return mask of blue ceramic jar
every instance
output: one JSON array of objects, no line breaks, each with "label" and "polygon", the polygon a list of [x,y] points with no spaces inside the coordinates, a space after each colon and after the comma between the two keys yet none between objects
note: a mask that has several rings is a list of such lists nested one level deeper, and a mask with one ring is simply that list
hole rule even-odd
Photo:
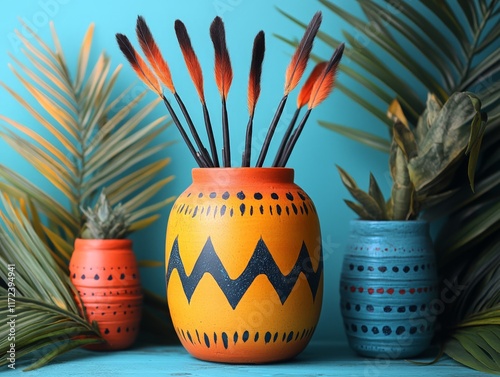
[{"label": "blue ceramic jar", "polygon": [[435,258],[432,241],[429,234],[429,224],[424,221],[375,221],[353,220],[351,224],[346,253],[343,264],[340,285],[341,309],[345,329],[350,345],[359,355],[382,358],[405,358],[415,356],[422,352],[429,346],[434,333],[435,309],[438,305],[438,283]]}]

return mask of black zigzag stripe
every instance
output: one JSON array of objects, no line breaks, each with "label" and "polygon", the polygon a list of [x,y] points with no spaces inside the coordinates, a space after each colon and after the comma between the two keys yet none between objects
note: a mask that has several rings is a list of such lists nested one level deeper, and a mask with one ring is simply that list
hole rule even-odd
[{"label": "black zigzag stripe", "polygon": [[166,279],[167,285],[174,269],[178,271],[185,294],[189,303],[198,284],[205,273],[211,274],[226,297],[231,306],[234,310],[241,299],[257,276],[262,274],[266,275],[278,294],[282,305],[286,301],[297,281],[301,272],[305,275],[314,299],[315,299],[318,288],[324,263],[320,260],[317,270],[313,271],[311,260],[305,243],[303,243],[297,260],[293,268],[288,275],[283,275],[273,258],[262,238],[258,241],[253,254],[247,266],[240,276],[235,279],[231,279],[217,254],[209,236],[190,276],[187,275],[179,253],[178,238],[174,240],[166,273]]}]

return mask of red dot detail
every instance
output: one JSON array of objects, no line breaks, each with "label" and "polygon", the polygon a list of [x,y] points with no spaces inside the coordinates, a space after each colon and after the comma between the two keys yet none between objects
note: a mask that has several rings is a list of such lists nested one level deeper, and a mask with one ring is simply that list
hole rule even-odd
[{"label": "red dot detail", "polygon": [[358,290],[361,294],[364,290],[364,288],[363,287],[359,287]]},{"label": "red dot detail", "polygon": [[419,293],[421,293],[422,292],[422,288],[418,288],[417,291]]},{"label": "red dot detail", "polygon": [[377,291],[377,293],[382,294],[384,293],[384,289],[382,288],[378,288]]},{"label": "red dot detail", "polygon": [[355,286],[351,286],[350,289],[351,292],[355,292],[356,291],[356,287]]},{"label": "red dot detail", "polygon": [[391,295],[394,293],[394,289],[393,288],[389,288],[388,290],[387,288],[387,293]]},{"label": "red dot detail", "polygon": [[370,295],[374,293],[374,289],[372,288],[368,288],[368,292]]},{"label": "red dot detail", "polygon": [[399,292],[400,294],[404,295],[406,292],[406,290],[404,289],[400,289]]},{"label": "red dot detail", "polygon": [[415,292],[415,290],[416,289],[412,288],[409,290],[410,294],[414,294]]}]

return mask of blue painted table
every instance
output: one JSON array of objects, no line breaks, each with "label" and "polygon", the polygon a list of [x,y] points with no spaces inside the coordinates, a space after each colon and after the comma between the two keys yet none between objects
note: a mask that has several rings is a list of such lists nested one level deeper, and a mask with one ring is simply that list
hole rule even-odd
[{"label": "blue painted table", "polygon": [[[471,377],[488,375],[467,368],[445,357],[434,365],[422,366],[402,360],[389,360],[367,359],[356,356],[345,344],[340,344],[312,342],[302,354],[292,361],[268,365],[232,365],[203,362],[193,358],[179,345],[159,346],[141,346],[129,350],[111,353],[101,353],[82,350],[74,351],[57,359],[50,364],[40,369],[25,373],[21,371],[28,363],[17,361],[16,370],[8,372],[7,376],[27,376],[73,377],[143,376],[290,376],[360,376],[365,377],[392,376],[405,377],[426,375],[435,377],[448,376],[458,377],[463,376]],[[420,361],[432,361],[432,355],[416,359]]]}]

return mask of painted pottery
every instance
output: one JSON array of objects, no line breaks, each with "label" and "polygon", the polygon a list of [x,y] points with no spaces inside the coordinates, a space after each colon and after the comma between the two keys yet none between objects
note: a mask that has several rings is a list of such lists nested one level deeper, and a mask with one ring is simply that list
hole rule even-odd
[{"label": "painted pottery", "polygon": [[97,350],[115,350],[127,348],[133,344],[138,334],[142,308],[142,291],[140,283],[138,266],[132,248],[132,241],[125,239],[110,240],[92,239],[76,239],[75,248],[70,263],[70,277],[82,300],[89,322],[96,321],[102,336],[106,340],[105,344],[90,345],[86,348]]},{"label": "painted pottery", "polygon": [[385,358],[404,358],[418,355],[428,347],[433,336],[435,315],[434,306],[439,305],[437,288],[438,284],[435,259],[428,223],[423,221],[351,221],[351,229],[343,264],[340,285],[341,308],[345,329],[351,348],[362,356]]},{"label": "painted pottery", "polygon": [[323,288],[323,271],[320,228],[314,204],[305,192],[293,182],[294,170],[286,168],[204,168],[193,170],[193,183],[174,203],[168,222],[166,241],[166,275],[168,303],[174,327],[182,344],[193,356],[205,360],[232,363],[263,363],[293,358],[305,348],[314,332],[321,311]]}]

